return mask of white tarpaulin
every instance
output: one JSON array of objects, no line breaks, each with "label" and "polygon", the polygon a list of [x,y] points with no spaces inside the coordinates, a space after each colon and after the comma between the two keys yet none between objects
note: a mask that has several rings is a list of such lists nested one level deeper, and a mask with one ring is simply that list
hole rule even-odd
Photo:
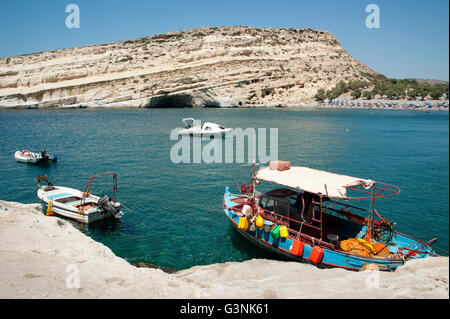
[{"label": "white tarpaulin", "polygon": [[259,180],[275,183],[280,185],[305,191],[316,194],[322,194],[332,198],[347,198],[346,191],[346,187],[352,187],[361,185],[367,189],[373,185],[374,181],[349,176],[332,173],[304,167],[292,166],[290,169],[282,171],[275,170],[271,170],[267,167],[262,168],[257,172],[256,177]]}]

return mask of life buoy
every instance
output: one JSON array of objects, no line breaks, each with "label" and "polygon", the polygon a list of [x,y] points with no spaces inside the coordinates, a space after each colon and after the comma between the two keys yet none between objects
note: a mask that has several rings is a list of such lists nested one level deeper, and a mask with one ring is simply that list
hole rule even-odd
[{"label": "life buoy", "polygon": [[26,150],[23,150],[21,153],[22,156],[29,156],[31,154],[30,151]]}]

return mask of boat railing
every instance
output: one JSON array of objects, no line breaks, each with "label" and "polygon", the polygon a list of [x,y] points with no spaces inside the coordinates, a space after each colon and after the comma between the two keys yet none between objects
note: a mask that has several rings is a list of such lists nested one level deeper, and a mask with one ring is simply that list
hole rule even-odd
[{"label": "boat railing", "polygon": [[[355,222],[361,223],[366,221],[368,217],[362,216],[364,215],[368,215],[372,213],[372,211],[343,203],[334,203],[340,205],[341,207],[340,209],[329,207],[333,205],[331,205],[323,209],[323,213],[327,210],[335,212],[340,215]],[[384,218],[380,215],[375,210],[375,212],[381,221]],[[379,222],[375,220],[376,221],[374,221],[377,225]],[[360,212],[355,212],[354,210],[358,210]],[[352,210],[348,209],[350,208],[354,209]]]},{"label": "boat railing", "polygon": [[[435,256],[439,256],[439,255],[433,252],[429,251],[423,251],[419,250],[425,247],[429,248],[430,250],[434,250],[431,246],[439,239],[435,238],[434,238],[427,242],[414,238],[406,234],[395,232],[398,234],[404,237],[406,237],[415,241],[414,243],[407,247],[399,247],[399,250],[406,250],[409,252],[405,254],[406,259],[407,258],[416,253],[422,253],[429,254]],[[420,244],[422,245],[417,248],[411,248],[411,247],[416,244]]]},{"label": "boat railing", "polygon": [[[291,218],[263,208],[259,206],[259,210],[263,212],[265,217],[269,216],[273,216],[273,222],[282,224],[288,227],[289,233],[292,233],[294,237],[298,237],[300,231],[301,233],[300,235],[305,237],[311,241],[322,242],[326,245],[331,245],[323,240],[322,234],[323,236],[322,220],[314,217],[314,216],[318,214],[321,216],[323,216],[314,210],[313,216],[310,223]],[[328,209],[336,212],[342,215],[343,211],[336,209],[330,207],[334,204],[338,204],[344,207],[351,207],[362,211],[366,213],[371,213],[371,211],[351,205],[347,205],[343,203],[335,202],[325,208],[323,208],[322,212]],[[352,218],[349,216],[353,216],[354,221],[357,222],[359,221],[354,218],[360,218],[360,222],[364,222],[364,217],[349,210],[346,213],[347,218]],[[305,234],[305,230],[309,230],[307,229],[318,232],[321,236],[319,238]],[[317,205],[319,208],[320,203],[312,200],[312,204]],[[313,225],[312,222],[318,223],[318,225]],[[288,222],[287,223],[283,223],[283,220]],[[296,226],[292,227],[294,223]],[[289,224],[290,221],[293,224]]]},{"label": "boat railing", "polygon": [[[367,190],[362,186],[348,186],[344,188],[366,194],[370,194],[370,196],[364,196],[360,197],[356,196],[350,196],[345,198],[346,200],[357,199],[375,199],[379,198],[390,197],[398,194],[401,192],[400,188],[394,185],[389,184],[381,182],[374,182],[372,186],[371,185],[371,190]],[[376,185],[381,185],[381,187]]]},{"label": "boat railing", "polygon": [[[296,234],[299,233],[294,228],[298,228],[300,232],[303,230],[310,230],[318,232],[320,234],[319,238],[311,237],[316,239],[314,240],[322,240],[323,238],[322,216],[324,211],[328,209],[340,213],[340,211],[330,207],[337,203],[341,205],[346,206],[345,204],[339,203],[339,200],[332,203],[328,206],[326,208],[322,208],[322,203],[312,200],[311,204],[315,207],[320,207],[322,211],[318,212],[314,209],[310,221],[300,220],[294,219],[260,207],[259,208],[263,212],[265,216],[273,216],[275,220],[272,221],[276,222],[278,221],[284,224],[283,220],[288,222],[286,226],[290,225],[292,227],[288,227],[289,231]],[[357,209],[370,213],[371,211],[356,207],[357,206],[351,206]],[[351,212],[348,212],[355,216],[362,217]],[[318,225],[313,225],[314,221]],[[319,214],[319,218],[315,217]],[[296,227],[293,228],[293,223]]]},{"label": "boat railing", "polygon": [[[302,231],[304,227],[321,231],[321,228],[316,226],[287,217],[265,209],[260,207],[259,209],[263,211],[264,217],[275,216],[276,221],[275,219],[270,220],[278,224],[283,224],[288,228],[289,234],[298,239],[312,243],[313,245],[317,245],[321,247],[324,247],[335,250],[336,248],[335,246],[319,238],[314,237],[309,235]],[[428,251],[420,250],[424,247],[431,248],[431,244],[438,240],[435,238],[426,243],[417,239],[417,243],[423,244],[420,247],[415,249],[407,247],[401,247],[402,250],[406,250],[406,253],[402,253],[407,260],[411,255],[418,254],[428,254],[434,256],[439,256],[438,254]],[[297,230],[289,227],[289,223],[282,223],[283,219],[289,221],[297,223],[302,226]],[[403,235],[412,238],[412,237],[402,234]]]},{"label": "boat railing", "polygon": [[[265,209],[261,207],[259,207],[260,211],[262,211],[265,217],[266,216],[274,216],[274,222],[277,223],[277,219],[281,224],[283,220],[288,221],[288,226],[289,232],[296,233],[297,233],[297,231],[291,227],[289,227],[289,222],[292,222],[298,224],[299,228],[302,229],[305,227],[312,229],[313,229],[320,232],[321,231],[321,227],[315,226],[305,221],[301,221],[294,219],[288,217]],[[315,221],[320,223],[320,220],[313,218],[312,217],[312,221]],[[316,239],[319,240],[321,239]]]},{"label": "boat railing", "polygon": [[[426,245],[423,245],[416,249],[415,249],[404,247],[399,247],[399,252],[402,251],[403,255],[404,254],[405,259],[407,259],[411,257],[416,254],[428,254],[432,256],[438,257],[439,255],[435,253],[434,252],[421,250],[424,246],[430,247]],[[405,250],[409,252],[405,253],[403,252]]]},{"label": "boat railing", "polygon": [[335,204],[340,205],[344,207],[351,208],[364,212],[368,213],[372,213],[372,211],[370,210],[359,207],[352,205],[351,205],[347,203],[340,203],[341,199],[338,200],[333,202],[330,205],[323,208],[323,211],[325,211],[330,208]]},{"label": "boat railing", "polygon": [[[275,220],[270,220],[278,224],[283,224],[288,228],[289,234],[296,238],[313,244],[331,249],[335,249],[335,247],[331,244],[313,236],[311,236],[303,232],[304,228],[302,227],[313,229],[320,232],[321,228],[316,226],[287,217],[265,209],[260,207],[259,209],[263,211],[264,217],[273,216]],[[286,224],[282,222],[284,218],[287,221],[291,221],[299,225],[299,230],[296,230],[291,227],[289,227],[289,223]]]},{"label": "boat railing", "polygon": [[85,203],[87,197],[89,197],[90,191],[90,187],[92,183],[95,178],[105,176],[112,175],[113,177],[113,190],[112,199],[115,203],[117,200],[117,173],[113,172],[107,172],[109,173],[105,173],[91,176],[88,181],[86,185],[85,190],[83,193],[82,200],[81,204],[79,205],[79,209],[83,211],[83,206]]}]

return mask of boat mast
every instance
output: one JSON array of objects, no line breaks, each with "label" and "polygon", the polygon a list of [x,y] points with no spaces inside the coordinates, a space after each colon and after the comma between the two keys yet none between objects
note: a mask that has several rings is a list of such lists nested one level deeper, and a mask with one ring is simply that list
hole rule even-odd
[{"label": "boat mast", "polygon": [[323,197],[321,196],[319,197],[320,201],[320,240],[323,240]]},{"label": "boat mast", "polygon": [[252,181],[252,192],[251,197],[252,195],[253,206],[256,201],[256,194],[255,190],[256,184],[256,171],[255,167],[256,165],[254,160],[253,164]]},{"label": "boat mast", "polygon": [[374,237],[374,227],[375,211],[375,183],[373,183],[372,188],[372,215],[370,223],[370,239],[373,239]]}]

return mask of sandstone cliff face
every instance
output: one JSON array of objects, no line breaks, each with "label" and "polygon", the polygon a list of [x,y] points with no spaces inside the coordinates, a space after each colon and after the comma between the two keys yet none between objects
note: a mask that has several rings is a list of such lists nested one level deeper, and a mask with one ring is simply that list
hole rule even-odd
[{"label": "sandstone cliff face", "polygon": [[120,42],[44,52],[21,56],[0,58],[0,107],[24,107],[105,106],[155,107],[192,106],[220,107],[233,106],[270,106],[298,104],[312,101],[318,88],[329,89],[341,80],[362,79],[375,72],[349,55],[330,32],[311,29],[258,29],[250,27],[223,27],[213,28],[205,27],[184,31],[173,32]]}]

